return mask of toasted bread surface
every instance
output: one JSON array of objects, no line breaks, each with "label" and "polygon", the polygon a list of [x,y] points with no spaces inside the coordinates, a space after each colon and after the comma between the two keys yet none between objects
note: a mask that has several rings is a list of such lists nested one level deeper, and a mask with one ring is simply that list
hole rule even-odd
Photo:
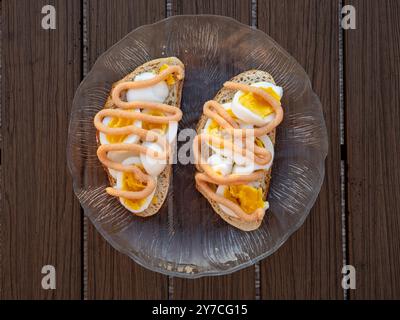
[{"label": "toasted bread surface", "polygon": [[[170,65],[178,65],[184,69],[184,65],[177,57],[166,57],[168,58],[163,58],[152,60],[138,67],[122,79],[113,84],[109,95],[105,103],[104,108],[116,108],[111,97],[111,93],[114,87],[120,83],[123,82],[131,81],[138,75],[145,72],[158,71],[161,66],[165,64]],[[170,177],[172,170],[171,164],[167,164],[167,165],[157,178],[157,184],[154,196],[155,201],[152,201],[147,209],[139,213],[134,214],[141,217],[148,217],[157,213],[163,204],[167,196],[169,187]],[[183,84],[183,79],[175,81],[175,84],[169,86],[169,95],[163,103],[171,105],[180,108]],[[110,185],[114,187],[116,183],[115,179],[111,175],[107,167],[103,166],[107,174]],[[100,146],[99,132],[97,132],[97,142]],[[174,150],[173,145],[170,150]]]},{"label": "toasted bread surface", "polygon": [[[244,231],[251,231],[257,229],[261,225],[262,221],[245,222],[237,218],[235,218],[223,212],[218,203],[207,197],[204,193],[199,190],[210,203],[215,212],[224,220],[235,227]],[[250,85],[257,82],[269,82],[275,84],[273,77],[267,72],[259,70],[249,70],[234,77],[229,81],[246,84]],[[216,95],[213,99],[221,104],[231,102],[236,91],[223,87]],[[263,178],[258,181],[262,187],[263,191],[263,195],[266,199],[268,194],[271,177],[271,167],[265,174]],[[197,133],[199,134],[206,124],[208,117],[203,114],[200,119],[197,126]],[[268,135],[275,146],[276,129],[274,130],[268,134]]]}]

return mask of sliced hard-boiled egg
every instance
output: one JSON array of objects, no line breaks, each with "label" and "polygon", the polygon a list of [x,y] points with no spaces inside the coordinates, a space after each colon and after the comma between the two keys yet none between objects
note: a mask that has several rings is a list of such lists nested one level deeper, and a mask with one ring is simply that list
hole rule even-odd
[{"label": "sliced hard-boiled egg", "polygon": [[253,161],[248,161],[245,163],[236,163],[233,167],[232,173],[235,174],[244,175],[248,175],[257,170],[269,170],[272,165],[274,157],[274,146],[271,140],[268,135],[266,135],[258,138],[256,138],[255,143],[257,146],[264,148],[271,153],[271,161],[268,163],[264,165],[259,165],[257,164]]},{"label": "sliced hard-boiled egg", "polygon": [[221,129],[218,123],[214,120],[210,118],[209,118],[206,123],[204,129],[205,133],[208,134],[214,135],[218,135]]},{"label": "sliced hard-boiled egg", "polygon": [[[138,142],[139,138],[136,134],[124,135],[110,135],[100,132],[99,136],[100,144],[127,143],[134,143]],[[128,126],[133,125],[139,128],[142,126],[142,121],[137,120],[122,118],[109,117],[105,117],[102,122],[105,125],[111,128],[120,128]],[[140,109],[135,109],[131,112],[140,112]]]},{"label": "sliced hard-boiled egg", "polygon": [[[147,154],[140,153],[140,159],[143,166],[145,170],[149,175],[154,176],[154,177],[159,175],[165,168],[167,163],[167,160],[162,160],[156,159]],[[164,151],[162,147],[157,143],[151,142],[143,142],[142,145],[147,148],[155,151],[160,153]]]},{"label": "sliced hard-boiled egg", "polygon": [[232,172],[232,168],[233,164],[231,160],[220,155],[216,153],[212,155],[207,159],[207,162],[211,167],[214,171],[224,176],[228,175]]},{"label": "sliced hard-boiled egg", "polygon": [[[204,127],[204,133],[209,134],[218,135],[221,129],[218,123],[214,120],[209,118],[206,123]],[[232,108],[231,103],[223,103],[222,106],[234,120],[237,120],[237,118],[233,112],[232,113]]]},{"label": "sliced hard-boiled egg", "polygon": [[[234,162],[232,173],[235,174],[247,175],[257,170],[269,170],[272,165],[274,156],[274,146],[271,140],[268,135],[265,135],[255,139],[255,144],[260,147],[264,148],[271,153],[271,161],[264,165],[259,165],[254,162],[254,159],[241,155],[237,153],[233,153],[233,151],[231,148],[227,148],[222,145],[214,145],[208,142],[207,144],[215,153]],[[240,139],[238,139],[232,142],[237,146],[241,147],[243,143]]]},{"label": "sliced hard-boiled egg", "polygon": [[240,129],[254,129],[254,125],[245,123],[243,122],[239,122]]},{"label": "sliced hard-boiled egg", "polygon": [[[231,136],[229,134],[222,132],[221,128],[218,123],[214,120],[209,118],[206,123],[204,127],[204,133],[211,135],[218,136],[222,138],[227,137],[229,138]],[[232,159],[233,157],[236,161],[243,162],[243,157],[237,155],[233,155],[232,150],[228,149],[229,148],[224,148],[223,144],[219,145],[212,144],[208,142],[205,143],[217,154],[219,154],[226,158]],[[227,112],[236,120],[237,120],[236,116],[232,112],[231,107],[231,103],[226,103],[222,105]],[[253,128],[253,125],[247,125],[243,123],[239,123],[240,128]],[[228,160],[231,161],[233,160]]]},{"label": "sliced hard-boiled egg", "polygon": [[[264,167],[267,171],[272,164],[272,161],[264,166],[254,165],[254,160],[255,159],[251,158],[251,153],[243,155],[238,153],[234,153],[231,147],[224,146],[224,141],[219,144],[206,143],[216,154],[219,154],[229,159],[234,162],[233,173],[239,173],[241,169],[238,169],[239,172],[235,171],[235,167],[240,166],[246,166],[242,174],[248,174],[255,170],[264,169]],[[256,144],[261,147],[265,148],[270,151],[273,158],[273,145],[269,137],[267,135],[255,139]],[[228,141],[232,142],[233,145],[239,148],[245,147],[253,143],[252,137],[248,137],[244,140],[241,139],[241,137],[234,138],[228,137]],[[254,169],[249,172],[250,165]]]},{"label": "sliced hard-boiled egg", "polygon": [[[171,121],[168,123],[164,123],[160,124],[156,123],[152,123],[143,121],[142,123],[142,127],[143,129],[155,131],[166,137],[168,142],[171,144],[175,139],[177,134],[178,126],[178,122],[176,121]],[[143,110],[142,113],[146,113],[155,116],[156,116],[162,117],[166,115],[160,111],[156,110]]]},{"label": "sliced hard-boiled egg", "polygon": [[[119,163],[123,163],[126,159],[130,158],[134,158],[137,159],[137,164],[140,164],[140,160],[139,157],[135,156],[135,154],[131,152],[127,151],[109,151],[107,155],[108,158],[113,161]],[[110,168],[108,169],[111,176],[115,179],[117,179],[117,178],[119,171]]]},{"label": "sliced hard-boiled egg", "polygon": [[[138,181],[133,173],[129,172],[118,172],[116,180],[116,188],[120,190],[127,191],[140,191],[144,189],[146,185],[140,181]],[[147,209],[152,201],[156,190],[156,187],[153,192],[147,197],[143,199],[137,199],[133,200],[120,197],[120,201],[123,206],[130,211],[134,213],[139,213]],[[123,163],[125,165],[137,165],[141,170],[140,159],[137,157],[131,157],[124,160]]]},{"label": "sliced hard-boiled egg", "polygon": [[[217,194],[235,203],[240,206],[242,210],[248,214],[252,213],[259,208],[268,209],[269,205],[268,202],[263,200],[263,191],[261,187],[257,187],[247,184],[242,185],[229,186],[219,185],[216,191]],[[220,208],[228,215],[235,217],[237,216],[232,210],[223,205],[219,204]]]},{"label": "sliced hard-boiled egg", "polygon": [[[223,145],[214,145],[210,143],[206,144],[217,154],[229,159],[229,161],[242,165],[244,165],[250,161],[245,157],[240,154],[236,153],[235,154],[231,148],[224,147]],[[243,143],[239,139],[238,141],[234,141],[234,145],[235,144],[239,146]]]},{"label": "sliced hard-boiled egg", "polygon": [[[251,124],[258,126],[262,126],[273,120],[275,115],[272,107],[262,98],[250,92],[244,92],[239,90],[239,91],[235,93],[232,103],[232,111],[236,116],[236,117],[245,122]],[[251,86],[260,88],[264,90],[268,93],[275,99],[279,102],[283,95],[283,89],[269,82],[259,82],[251,85]]]},{"label": "sliced hard-boiled egg", "polygon": [[[156,84],[148,87],[135,89],[129,89],[126,94],[127,101],[144,101],[157,102],[161,103],[165,101],[169,94],[169,89],[167,84],[165,81],[161,81]],[[139,81],[148,80],[153,78],[157,75],[152,72],[146,72],[136,76],[133,81]]]},{"label": "sliced hard-boiled egg", "polygon": [[[139,137],[135,134],[125,135],[108,135],[104,133],[100,132],[99,135],[100,144],[105,145],[103,144],[123,143],[134,144],[139,141]],[[126,119],[109,117],[105,117],[102,123],[112,128],[119,128],[130,125],[134,124],[136,127],[140,128],[142,124],[141,121],[135,121],[130,119]],[[126,159],[135,155],[131,152],[127,151],[111,151],[107,153],[109,159],[115,162],[122,163]],[[117,170],[109,169],[111,176],[116,179],[117,175]],[[132,112],[141,112],[137,109]]]}]

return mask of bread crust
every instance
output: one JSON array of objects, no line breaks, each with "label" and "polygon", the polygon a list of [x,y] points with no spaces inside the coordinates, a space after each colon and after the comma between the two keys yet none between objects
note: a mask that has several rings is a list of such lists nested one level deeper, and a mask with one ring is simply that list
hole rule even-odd
[{"label": "bread crust", "polygon": [[[235,227],[244,231],[252,231],[258,229],[262,222],[263,221],[258,221],[246,222],[228,215],[222,211],[218,204],[207,196],[197,188],[209,202],[216,213],[225,221]],[[234,77],[229,81],[246,84],[250,85],[257,82],[270,82],[275,84],[273,77],[267,72],[259,70],[249,70]],[[234,95],[236,91],[224,87],[219,90],[213,100],[214,100],[222,104],[232,101]],[[270,185],[272,167],[264,173],[266,174],[259,181],[263,189],[263,195],[265,199],[267,198]],[[204,128],[208,119],[206,115],[202,114],[197,125],[197,133],[200,134],[202,129]],[[276,130],[275,129],[268,134],[273,144],[275,145]],[[197,168],[199,170],[198,165]]]},{"label": "bread crust", "polygon": [[[112,108],[116,108],[111,97],[111,93],[115,86],[122,82],[132,81],[137,75],[145,72],[158,71],[163,64],[173,65],[177,65],[184,69],[184,65],[177,57],[168,57],[166,58],[161,58],[150,61],[140,66],[120,80],[114,83],[107,99],[104,105],[103,109]],[[147,209],[139,213],[134,213],[134,215],[142,217],[148,217],[157,213],[165,201],[168,194],[169,185],[172,168],[172,164],[167,164],[167,165],[157,178],[157,183],[156,190],[154,195],[156,200],[155,202],[152,201]],[[183,79],[181,80],[177,80],[174,85],[169,86],[169,95],[163,103],[171,105],[180,108],[183,85]],[[107,167],[103,166],[111,186],[114,187],[116,183],[115,179],[111,175]],[[98,147],[100,146],[99,133],[98,130],[96,135]],[[174,146],[172,145],[170,150],[174,150]]]}]

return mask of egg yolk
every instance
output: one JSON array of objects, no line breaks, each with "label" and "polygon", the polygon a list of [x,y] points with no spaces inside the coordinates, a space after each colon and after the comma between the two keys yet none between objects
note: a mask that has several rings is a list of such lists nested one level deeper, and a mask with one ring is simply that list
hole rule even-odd
[{"label": "egg yolk", "polygon": [[237,120],[237,117],[236,116],[231,109],[226,109],[227,113],[235,120]]},{"label": "egg yolk", "polygon": [[[108,123],[108,127],[113,128],[119,128],[131,125],[134,123],[134,119],[118,118],[112,118],[110,122]],[[106,138],[111,144],[116,143],[120,143],[124,141],[124,139],[129,135],[106,135]]]},{"label": "egg yolk", "polygon": [[[175,79],[173,75],[174,74],[170,74],[170,76],[169,74],[165,80],[168,85],[174,85],[175,83]],[[159,69],[159,73],[160,73],[165,70],[169,67],[167,64],[163,64]]]},{"label": "egg yolk", "polygon": [[[153,130],[155,129],[159,131],[163,134],[165,134],[167,130],[168,124],[166,123],[154,123],[142,122],[142,128],[148,130]],[[161,116],[159,117],[165,116],[165,114],[159,111],[155,110],[151,110],[145,113],[155,116]]]},{"label": "egg yolk", "polygon": [[265,146],[262,140],[258,138],[256,138],[255,141],[255,143],[258,147],[265,148]]},{"label": "egg yolk", "polygon": [[[273,108],[260,96],[252,93],[253,92],[249,92],[242,95],[239,99],[240,104],[261,117],[264,118],[274,112]],[[266,88],[260,88],[272,96],[275,100],[280,101],[279,95],[270,87]]]},{"label": "egg yolk", "polygon": [[210,124],[207,128],[207,133],[212,134],[217,134],[220,129],[220,127],[218,123],[214,120],[211,120]]},{"label": "egg yolk", "polygon": [[256,209],[264,207],[264,202],[262,196],[263,195],[262,188],[256,188],[246,185],[236,185],[234,186],[226,186],[224,193],[224,197],[237,204],[243,209],[243,211],[249,214],[253,213]]},{"label": "egg yolk", "polygon": [[[146,186],[146,185],[136,179],[133,173],[129,172],[123,172],[122,181],[122,190],[127,191],[139,191],[143,190]],[[146,198],[142,199],[134,199],[136,200],[128,199],[124,199],[124,201],[125,205],[134,210],[139,210],[143,205],[146,200]]]}]

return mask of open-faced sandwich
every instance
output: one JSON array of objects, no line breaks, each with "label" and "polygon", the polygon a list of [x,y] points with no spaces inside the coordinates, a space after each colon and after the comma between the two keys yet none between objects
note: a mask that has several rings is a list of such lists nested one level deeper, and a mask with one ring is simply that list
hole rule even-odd
[{"label": "open-faced sandwich", "polygon": [[102,110],[97,113],[94,119],[94,124],[97,129],[98,150],[97,154],[108,176],[110,184],[106,191],[109,195],[117,197],[123,206],[136,215],[146,217],[157,213],[167,196],[171,171],[171,153],[177,136],[178,122],[182,116],[180,105],[184,75],[184,64],[174,56],[150,61],[137,68],[131,73],[113,85],[109,96]]},{"label": "open-faced sandwich", "polygon": [[193,147],[197,170],[195,177],[197,189],[206,197],[218,215],[228,223],[244,231],[256,230],[260,225],[269,206],[267,197],[271,175],[271,168],[274,156],[274,150],[276,127],[283,121],[283,111],[280,103],[283,93],[283,89],[276,85],[271,75],[266,72],[257,70],[251,70],[240,74],[224,84],[213,100],[205,103],[202,116],[199,121]]}]

